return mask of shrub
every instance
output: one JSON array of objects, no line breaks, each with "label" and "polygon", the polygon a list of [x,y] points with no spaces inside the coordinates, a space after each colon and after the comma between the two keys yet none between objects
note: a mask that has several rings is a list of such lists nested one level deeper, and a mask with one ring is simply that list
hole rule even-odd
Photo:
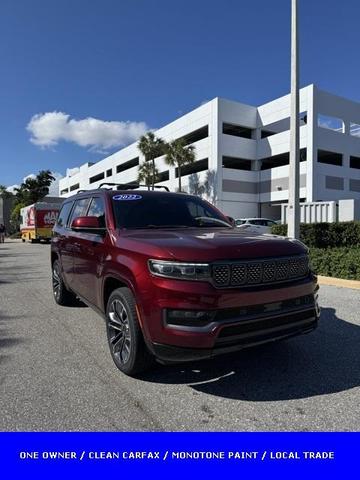
[{"label": "shrub", "polygon": [[[360,248],[360,221],[355,221],[351,222],[331,223],[300,224],[300,239],[310,248],[349,247],[355,246]],[[276,225],[272,227],[272,234],[287,236],[287,225],[283,224],[284,225]]]},{"label": "shrub", "polygon": [[310,256],[313,269],[317,275],[321,275],[347,279],[360,280],[360,247],[339,247],[337,248],[310,248]]}]

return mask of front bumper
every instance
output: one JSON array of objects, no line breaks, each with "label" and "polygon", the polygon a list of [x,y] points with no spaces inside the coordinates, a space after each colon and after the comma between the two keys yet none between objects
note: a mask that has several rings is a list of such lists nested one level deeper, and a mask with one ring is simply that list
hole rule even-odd
[{"label": "front bumper", "polygon": [[[308,332],[316,328],[319,316],[319,311],[316,300],[318,287],[316,277],[310,276],[298,282],[286,285],[268,286],[264,288],[231,289],[226,291],[217,289],[203,283],[158,279],[152,279],[152,286],[141,293],[142,299],[140,314],[140,319],[146,343],[155,356],[165,362],[174,362],[206,358],[252,346]],[[213,319],[200,325],[174,325],[168,320],[167,313],[173,309],[216,312]]]},{"label": "front bumper", "polygon": [[151,349],[156,357],[164,363],[173,363],[191,361],[211,358],[218,355],[234,352],[247,348],[288,338],[313,331],[318,326],[319,314],[317,310],[315,308],[307,310],[299,311],[275,316],[258,318],[247,322],[245,321],[224,325],[219,328],[219,333],[215,342],[213,348],[189,348],[157,343],[153,343]]}]

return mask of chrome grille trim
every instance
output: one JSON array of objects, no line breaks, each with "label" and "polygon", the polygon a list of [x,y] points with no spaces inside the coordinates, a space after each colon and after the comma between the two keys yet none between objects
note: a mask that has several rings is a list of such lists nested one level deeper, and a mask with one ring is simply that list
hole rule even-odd
[{"label": "chrome grille trim", "polygon": [[212,281],[215,287],[220,288],[224,288],[261,285],[275,283],[279,283],[304,278],[309,274],[309,259],[308,255],[296,255],[292,256],[256,260],[252,259],[250,260],[219,262],[212,264]]}]

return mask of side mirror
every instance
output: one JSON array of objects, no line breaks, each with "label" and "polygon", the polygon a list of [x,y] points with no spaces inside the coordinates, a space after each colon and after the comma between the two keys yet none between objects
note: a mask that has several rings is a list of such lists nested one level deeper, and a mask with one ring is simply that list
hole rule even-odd
[{"label": "side mirror", "polygon": [[92,216],[81,216],[74,219],[71,224],[71,229],[77,231],[81,231],[90,233],[101,234],[105,233],[106,229],[107,228],[101,227],[100,222],[98,217]]},{"label": "side mirror", "polygon": [[235,221],[233,217],[229,216],[226,217],[232,226],[233,227],[235,227]]}]

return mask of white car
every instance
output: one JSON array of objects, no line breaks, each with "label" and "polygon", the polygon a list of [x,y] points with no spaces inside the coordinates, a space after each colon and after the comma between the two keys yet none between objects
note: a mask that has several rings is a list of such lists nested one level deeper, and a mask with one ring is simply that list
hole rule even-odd
[{"label": "white car", "polygon": [[270,219],[264,218],[244,218],[242,219],[235,219],[235,226],[242,229],[246,229],[248,232],[261,234],[266,233],[271,233],[271,227],[279,222]]}]

